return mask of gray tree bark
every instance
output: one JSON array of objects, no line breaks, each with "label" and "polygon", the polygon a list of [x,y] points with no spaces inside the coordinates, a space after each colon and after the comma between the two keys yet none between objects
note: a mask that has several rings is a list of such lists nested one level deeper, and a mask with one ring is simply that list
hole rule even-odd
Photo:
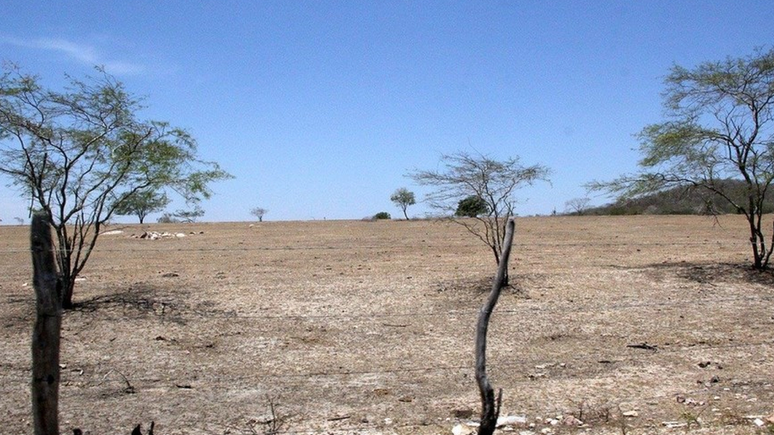
[{"label": "gray tree bark", "polygon": [[476,361],[475,374],[480,393],[482,408],[480,425],[478,435],[492,435],[495,431],[497,419],[499,415],[502,395],[501,389],[496,398],[486,372],[486,343],[489,320],[501,293],[502,288],[507,285],[508,273],[508,264],[511,248],[515,225],[514,219],[510,218],[507,222],[504,243],[497,271],[490,294],[480,311],[476,331],[475,354]]}]

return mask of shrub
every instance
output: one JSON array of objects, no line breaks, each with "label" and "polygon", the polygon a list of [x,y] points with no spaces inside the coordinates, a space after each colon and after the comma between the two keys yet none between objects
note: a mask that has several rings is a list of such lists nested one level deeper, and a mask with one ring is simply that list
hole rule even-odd
[{"label": "shrub", "polygon": [[388,220],[391,219],[391,215],[387,212],[379,212],[374,215],[374,220],[379,220],[384,219]]}]

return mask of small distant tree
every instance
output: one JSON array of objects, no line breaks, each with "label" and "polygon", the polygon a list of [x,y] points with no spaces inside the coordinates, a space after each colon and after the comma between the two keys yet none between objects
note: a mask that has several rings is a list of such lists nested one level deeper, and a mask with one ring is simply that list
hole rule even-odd
[{"label": "small distant tree", "polygon": [[[472,197],[482,199],[486,204],[486,213],[469,213],[473,219],[452,219],[453,222],[463,225],[466,229],[485,243],[492,251],[496,264],[499,264],[504,244],[506,223],[515,213],[516,200],[514,196],[515,190],[526,185],[530,185],[539,180],[546,180],[551,171],[543,165],[522,166],[518,158],[514,157],[501,161],[482,155],[474,155],[464,152],[448,155],[443,155],[441,159],[444,165],[443,170],[416,170],[408,175],[420,185],[435,187],[435,191],[428,194],[426,200],[430,206],[440,211],[447,216],[456,214],[461,202]],[[479,208],[473,211],[483,210]]]},{"label": "small distant tree", "polygon": [[173,214],[169,212],[164,212],[157,220],[158,223],[166,224],[173,223],[179,223],[180,221]]},{"label": "small distant tree", "polygon": [[24,219],[19,217],[14,217],[14,219],[19,225],[23,225],[24,223]]},{"label": "small distant tree", "polygon": [[[746,218],[749,230],[747,236],[753,252],[753,268],[761,270],[768,266],[774,247],[774,234],[768,243],[763,231],[763,215],[766,209],[766,197],[774,178],[774,49],[765,52],[759,51],[750,56],[703,63],[691,69],[674,66],[665,80],[664,104],[669,119],[665,122],[647,126],[639,134],[642,159],[639,163],[641,171],[635,174],[625,175],[611,182],[594,182],[589,184],[590,189],[601,189],[617,194],[621,199],[638,198],[677,187],[703,190],[726,202]],[[744,183],[744,198],[740,201],[730,188],[729,178]]]},{"label": "small distant tree", "polygon": [[391,195],[390,200],[403,210],[402,211],[406,220],[410,220],[407,214],[407,207],[416,203],[415,194],[406,188],[399,188]]},{"label": "small distant tree", "polygon": [[202,217],[205,213],[203,209],[197,205],[194,209],[190,210],[180,210],[176,211],[173,215],[179,222],[186,223],[195,223],[197,219]]},{"label": "small distant tree", "polygon": [[458,217],[475,217],[488,214],[490,210],[486,200],[477,195],[471,195],[459,201],[454,215]]},{"label": "small distant tree", "polygon": [[583,215],[586,211],[590,203],[590,198],[585,197],[583,198],[576,198],[569,200],[565,203],[565,207],[567,212],[578,215]]},{"label": "small distant tree", "polygon": [[260,207],[257,207],[250,210],[250,213],[256,217],[257,219],[258,217],[259,222],[262,222],[263,218],[266,213],[268,213],[268,210]]},{"label": "small distant tree", "polygon": [[387,212],[378,212],[380,213],[376,213],[373,217],[374,220],[389,220],[391,219],[391,215]]},{"label": "small distant tree", "polygon": [[143,224],[148,214],[154,213],[163,210],[171,201],[165,193],[150,189],[144,189],[146,190],[138,191],[124,199],[125,200],[115,207],[115,214],[124,216],[129,215],[135,215],[139,218],[139,223]]}]

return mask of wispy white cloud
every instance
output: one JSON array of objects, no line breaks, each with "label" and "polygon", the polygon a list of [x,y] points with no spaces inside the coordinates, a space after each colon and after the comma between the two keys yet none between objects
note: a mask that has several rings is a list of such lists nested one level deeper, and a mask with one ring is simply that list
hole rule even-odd
[{"label": "wispy white cloud", "polygon": [[139,64],[117,60],[113,60],[103,57],[95,47],[88,45],[76,43],[65,39],[57,38],[51,38],[23,39],[8,37],[0,37],[0,43],[12,45],[19,47],[41,50],[55,51],[63,54],[72,59],[89,66],[93,66],[97,65],[102,66],[111,74],[122,75],[135,75],[145,72],[145,68]]}]

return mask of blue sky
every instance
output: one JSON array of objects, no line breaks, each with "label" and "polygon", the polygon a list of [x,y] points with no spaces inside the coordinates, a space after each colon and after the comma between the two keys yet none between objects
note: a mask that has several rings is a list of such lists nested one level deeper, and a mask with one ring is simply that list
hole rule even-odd
[{"label": "blue sky", "polygon": [[[552,182],[519,191],[519,215],[562,213],[566,200],[586,196],[583,184],[594,179],[608,179],[636,169],[638,144],[634,134],[648,124],[662,120],[662,79],[674,63],[689,67],[708,60],[750,55],[756,47],[770,48],[774,42],[774,2],[769,0],[705,1],[280,1],[6,1],[0,21],[0,60],[15,62],[53,87],[60,86],[65,73],[80,77],[102,64],[134,93],[147,97],[143,118],[165,120],[187,129],[198,139],[202,158],[216,161],[237,178],[212,185],[217,195],[203,204],[206,221],[251,221],[250,209],[257,206],[268,209],[266,220],[357,219],[385,210],[397,217],[401,212],[388,199],[397,187],[407,187],[421,198],[426,191],[404,176],[408,170],[437,168],[441,153],[478,152],[497,158],[519,156],[525,164],[541,163],[553,169]],[[26,217],[24,201],[0,179],[0,219],[11,224],[15,216]],[[429,210],[420,203],[409,208],[409,215],[422,215]]]}]

